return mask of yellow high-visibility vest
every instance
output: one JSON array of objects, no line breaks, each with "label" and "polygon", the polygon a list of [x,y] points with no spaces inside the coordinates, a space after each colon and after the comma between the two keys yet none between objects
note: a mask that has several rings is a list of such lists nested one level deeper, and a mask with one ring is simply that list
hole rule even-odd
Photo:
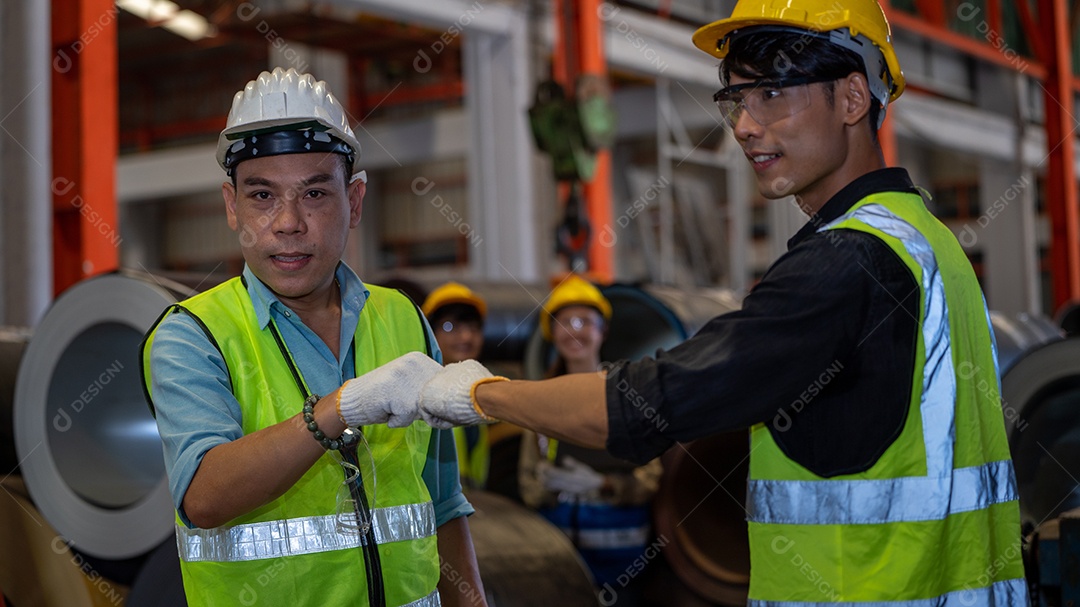
[{"label": "yellow high-visibility vest", "polygon": [[[328,451],[283,496],[220,527],[211,529],[188,528],[177,515],[177,538],[186,595],[191,605],[309,604],[330,605],[366,605],[368,599],[361,534],[338,524],[337,495],[344,479],[343,468]],[[400,430],[381,425],[365,427],[364,433],[377,469],[376,492],[369,474],[364,477],[365,491],[377,501],[369,505],[388,606],[433,607],[440,604],[436,585],[440,576],[434,507],[422,477],[432,428],[420,421]],[[288,419],[299,413],[304,398],[269,327],[260,331],[249,293],[238,277],[176,305],[171,312],[192,314],[206,330],[226,362],[234,393],[239,403],[245,435]],[[425,351],[426,336],[413,303],[396,291],[367,284],[370,295],[362,310],[354,337],[356,377],[410,351]],[[157,324],[149,333],[142,352],[145,384],[150,387],[149,356]]]},{"label": "yellow high-visibility vest", "polygon": [[871,234],[885,242],[909,268],[920,290],[920,315],[911,403],[900,435],[868,471],[823,479],[785,455],[764,423],[752,427],[748,506],[751,559],[750,606],[844,605],[907,606],[1028,605],[1021,554],[1018,498],[1000,401],[996,353],[987,309],[972,268],[952,233],[931,215],[917,194],[890,192],[870,195],[820,231],[849,228]]}]

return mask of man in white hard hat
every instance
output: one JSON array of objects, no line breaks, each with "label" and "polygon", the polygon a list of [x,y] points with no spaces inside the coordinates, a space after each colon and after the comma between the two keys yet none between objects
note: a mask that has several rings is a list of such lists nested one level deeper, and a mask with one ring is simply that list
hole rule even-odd
[{"label": "man in white hard hat", "polygon": [[354,377],[408,352],[440,360],[437,344],[419,308],[399,292],[363,283],[341,260],[350,230],[359,224],[366,183],[360,167],[360,149],[343,109],[321,80],[281,68],[263,73],[236,95],[216,156],[231,179],[222,185],[228,225],[237,232],[246,264],[242,275],[169,308],[147,336],[142,357],[147,388],[163,441],[166,465],[176,510],[177,538],[187,598],[191,605],[279,604],[401,606],[485,604],[465,515],[473,511],[461,492],[452,435],[420,421],[395,427],[351,423]]},{"label": "man in white hard hat", "polygon": [[496,418],[644,463],[676,443],[742,428],[751,428],[747,512],[751,561],[749,600],[754,606],[1019,606],[1028,604],[1021,553],[1018,497],[1000,402],[992,329],[976,277],[952,232],[933,217],[904,169],[886,167],[876,135],[888,103],[901,95],[905,84],[883,11],[874,0],[739,0],[730,18],[700,28],[692,39],[698,48],[722,60],[716,103],[755,172],[760,194],[773,199],[791,195],[811,219],[744,301],[742,310],[711,319],[695,336],[671,350],[597,374],[574,375],[540,382],[504,382],[471,361],[444,368],[414,356],[406,356],[361,378],[372,390],[392,376],[399,391],[389,400],[372,391],[360,419],[382,420],[408,400],[418,405],[417,413],[436,425],[481,423]]}]

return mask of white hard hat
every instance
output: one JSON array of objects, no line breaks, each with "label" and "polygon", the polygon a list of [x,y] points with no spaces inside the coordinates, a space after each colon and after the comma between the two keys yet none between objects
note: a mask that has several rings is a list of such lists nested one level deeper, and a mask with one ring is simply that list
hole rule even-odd
[{"label": "white hard hat", "polygon": [[300,74],[293,67],[286,70],[277,67],[271,72],[263,72],[235,95],[225,128],[218,137],[217,162],[231,175],[237,163],[250,158],[290,153],[321,152],[342,153],[351,160],[350,177],[360,172],[361,148],[350,127],[345,110],[332,94],[324,81],[317,81],[309,74]]}]

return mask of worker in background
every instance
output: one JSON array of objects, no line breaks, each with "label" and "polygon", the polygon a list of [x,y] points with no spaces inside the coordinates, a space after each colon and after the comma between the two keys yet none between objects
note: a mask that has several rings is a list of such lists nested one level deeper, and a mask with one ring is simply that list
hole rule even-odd
[{"label": "worker in background", "polygon": [[503,419],[568,442],[600,448],[636,462],[646,462],[676,443],[743,428],[751,429],[747,511],[751,565],[749,596],[751,605],[1027,605],[1015,478],[1001,408],[992,329],[976,276],[952,232],[931,215],[904,168],[886,168],[877,135],[888,104],[904,92],[904,80],[883,11],[874,0],[739,0],[730,17],[702,27],[692,36],[695,46],[720,60],[720,89],[713,97],[753,170],[760,194],[777,200],[790,195],[810,219],[735,312],[716,317],[685,342],[654,357],[615,366],[604,373],[577,374],[536,382],[501,380],[470,361],[442,368],[408,356],[372,372],[365,385],[376,386],[392,373],[404,388],[383,402],[372,392],[363,415],[379,421],[411,400],[420,414],[438,427]]},{"label": "worker in background", "polygon": [[[465,285],[455,282],[449,282],[434,289],[423,302],[422,309],[432,328],[442,354],[444,364],[479,359],[484,343],[483,329],[487,308],[485,300]],[[465,487],[483,489],[486,483],[489,469],[490,444],[486,425],[453,428],[461,478]]]},{"label": "worker in background", "polygon": [[440,354],[421,311],[399,292],[363,283],[341,259],[351,229],[359,225],[366,182],[360,167],[360,148],[342,107],[321,80],[280,68],[263,73],[235,95],[216,157],[230,179],[221,185],[229,228],[237,233],[246,264],[242,275],[167,309],[146,337],[142,353],[146,383],[164,446],[165,463],[176,510],[177,540],[187,600],[193,605],[255,604],[409,606],[485,604],[466,519],[473,509],[461,493],[452,435],[422,423],[366,425],[356,421],[355,377],[407,352],[438,359]]},{"label": "worker in background", "polygon": [[[559,441],[527,430],[523,434],[519,470],[519,481],[523,501],[567,534],[590,569],[598,586],[613,584],[642,553],[650,538],[650,502],[657,489],[662,468],[658,458],[640,467],[612,456],[602,449],[593,449]],[[540,315],[540,327],[544,339],[555,347],[556,355],[547,377],[555,377],[575,373],[594,373],[601,369],[601,350],[612,314],[611,304],[596,287],[579,276],[571,275],[554,289],[543,305]],[[621,604],[630,598],[627,593]]]}]

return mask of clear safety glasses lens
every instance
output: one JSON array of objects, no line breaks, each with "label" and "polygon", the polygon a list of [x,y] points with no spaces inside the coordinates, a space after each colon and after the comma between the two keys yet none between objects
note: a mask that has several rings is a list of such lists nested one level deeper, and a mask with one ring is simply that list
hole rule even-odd
[{"label": "clear safety glasses lens", "polygon": [[555,325],[569,332],[578,332],[586,329],[590,329],[601,325],[601,321],[594,317],[574,315],[575,316],[559,316],[554,318]]},{"label": "clear safety glasses lens", "polygon": [[735,127],[744,111],[759,125],[766,126],[800,112],[810,106],[809,84],[832,81],[839,78],[835,76],[809,76],[789,79],[755,81],[726,87],[714,93],[714,99],[726,124],[731,128]]},{"label": "clear safety glasses lens", "polygon": [[482,332],[482,328],[479,322],[467,320],[455,322],[446,321],[436,327],[440,332],[448,334],[456,332],[459,333],[469,332],[478,333]]}]

